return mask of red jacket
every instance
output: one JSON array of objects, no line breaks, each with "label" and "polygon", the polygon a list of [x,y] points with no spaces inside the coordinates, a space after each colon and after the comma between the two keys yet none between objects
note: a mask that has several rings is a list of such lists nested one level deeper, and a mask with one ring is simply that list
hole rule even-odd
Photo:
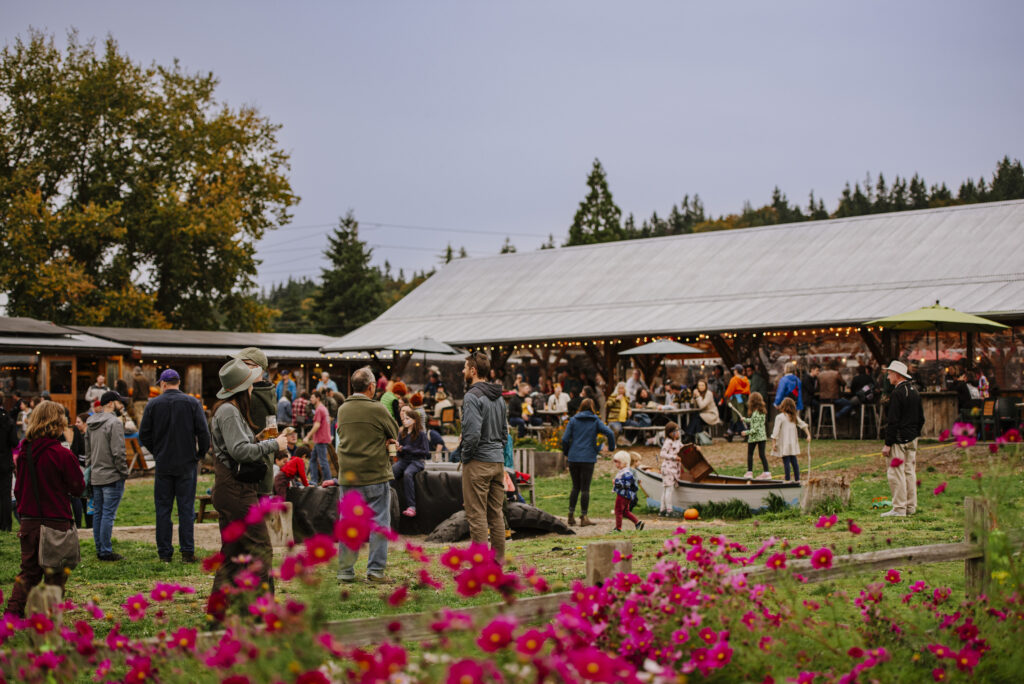
[{"label": "red jacket", "polygon": [[[65,448],[54,438],[44,437],[30,443],[23,441],[19,446],[19,456],[16,462],[16,482],[15,491],[18,515],[34,518],[47,518],[72,520],[71,497],[79,497],[85,491],[85,482],[77,459],[71,451]],[[39,501],[36,497],[30,465],[29,451],[31,451],[31,460],[35,463],[39,494]]]}]

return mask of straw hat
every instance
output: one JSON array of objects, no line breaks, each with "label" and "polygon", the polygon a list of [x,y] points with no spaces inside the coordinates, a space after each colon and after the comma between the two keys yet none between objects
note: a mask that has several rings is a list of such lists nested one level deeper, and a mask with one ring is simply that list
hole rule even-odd
[{"label": "straw hat", "polygon": [[218,373],[222,388],[216,395],[218,399],[226,399],[239,392],[247,389],[262,377],[262,370],[258,368],[251,368],[245,364],[243,360],[235,358],[222,365]]}]

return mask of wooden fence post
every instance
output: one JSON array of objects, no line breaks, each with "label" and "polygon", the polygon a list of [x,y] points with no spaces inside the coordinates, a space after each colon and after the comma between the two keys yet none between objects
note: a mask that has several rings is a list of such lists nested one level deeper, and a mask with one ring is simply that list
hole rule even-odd
[{"label": "wooden fence post", "polygon": [[965,542],[982,545],[982,556],[965,560],[965,585],[968,596],[975,596],[986,593],[990,578],[990,571],[987,565],[984,552],[987,542],[989,532],[993,526],[992,516],[986,499],[974,497],[966,497],[964,502],[965,510]]},{"label": "wooden fence post", "polygon": [[[628,573],[632,571],[632,565],[631,558],[624,558],[632,555],[632,541],[608,541],[589,543],[586,548],[586,583],[593,585],[602,582],[613,574],[620,571]],[[613,554],[617,549],[623,557],[618,563],[613,563]]]}]

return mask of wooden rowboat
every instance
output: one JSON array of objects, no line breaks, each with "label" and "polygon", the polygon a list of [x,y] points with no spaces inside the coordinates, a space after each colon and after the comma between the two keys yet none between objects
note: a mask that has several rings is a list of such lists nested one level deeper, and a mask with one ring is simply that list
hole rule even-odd
[{"label": "wooden rowboat", "polygon": [[[697,482],[677,481],[677,486],[673,498],[673,508],[680,513],[698,504],[727,502],[733,499],[738,499],[746,503],[755,511],[766,507],[769,494],[774,493],[791,505],[799,505],[801,489],[801,482],[785,483],[780,480],[761,480],[709,474]],[[638,467],[634,471],[639,487],[642,489],[649,507],[659,508],[663,489],[663,482],[661,473]]]}]

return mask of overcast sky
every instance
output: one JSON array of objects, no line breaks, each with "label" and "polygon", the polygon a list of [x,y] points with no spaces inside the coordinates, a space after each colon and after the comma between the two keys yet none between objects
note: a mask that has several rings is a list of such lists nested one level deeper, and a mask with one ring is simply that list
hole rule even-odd
[{"label": "overcast sky", "polygon": [[595,156],[604,164],[617,205],[640,218],[664,213],[685,194],[699,193],[712,214],[738,211],[745,200],[764,205],[775,185],[803,206],[812,188],[832,211],[843,184],[880,171],[955,185],[968,176],[990,175],[1001,156],[1024,157],[1024,2],[819,2],[600,2],[282,2],[41,0],[0,5],[0,39],[7,43],[31,26],[62,35],[75,26],[83,38],[113,35],[133,60],[166,64],[176,57],[189,71],[211,71],[220,79],[219,98],[232,105],[253,104],[282,127],[279,142],[291,154],[293,187],[301,197],[292,226],[275,231],[261,244],[261,284],[318,272],[327,231],[347,209],[355,211],[377,260],[410,270],[431,267],[448,241],[473,255],[496,254],[507,235],[520,250],[537,248],[549,232],[563,242]]}]

